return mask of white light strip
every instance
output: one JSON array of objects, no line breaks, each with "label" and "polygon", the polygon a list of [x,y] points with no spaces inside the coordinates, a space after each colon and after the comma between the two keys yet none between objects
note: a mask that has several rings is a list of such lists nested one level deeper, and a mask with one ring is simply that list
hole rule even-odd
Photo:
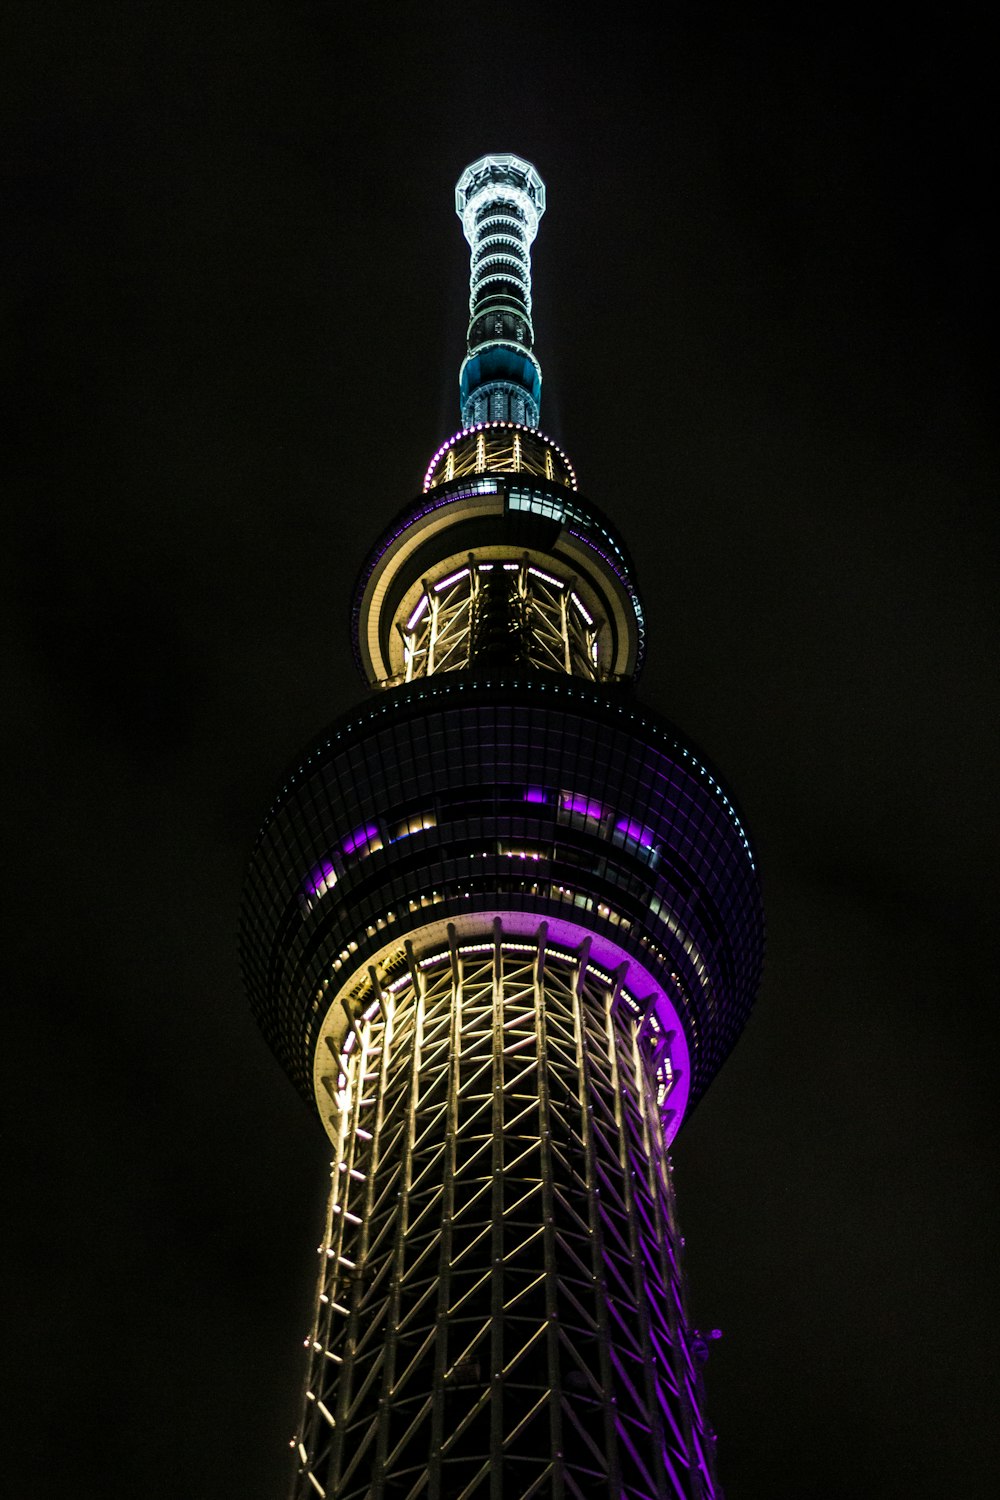
[{"label": "white light strip", "polygon": [[594,622],[594,618],[589,613],[576,593],[572,592],[570,596],[571,601],[589,626],[593,626]]},{"label": "white light strip", "polygon": [[534,567],[529,567],[528,571],[531,575],[535,576],[552,585],[560,589],[565,587],[564,582],[552,576],[545,573],[539,569]]},{"label": "white light strip", "polygon": [[409,632],[414,628],[422,616],[429,603],[428,597],[425,593],[421,598],[407,623],[406,628]]},{"label": "white light strip", "polygon": [[[498,419],[473,424],[460,430],[441,445],[431,460],[424,478],[423,491],[429,490],[437,466],[441,458],[458,442],[478,432],[506,428],[527,433],[541,441],[559,455],[569,475],[571,489],[577,491],[577,476],[564,450],[538,428],[521,423]],[[477,492],[497,494],[497,487],[494,482],[486,480],[472,486]],[[490,340],[470,352],[470,356],[482,349],[504,346],[504,340]],[[536,363],[529,350],[529,357]],[[459,494],[454,499],[463,498]]]},{"label": "white light strip", "polygon": [[468,576],[470,569],[465,567],[434,585],[434,593],[440,592],[462,578]]}]

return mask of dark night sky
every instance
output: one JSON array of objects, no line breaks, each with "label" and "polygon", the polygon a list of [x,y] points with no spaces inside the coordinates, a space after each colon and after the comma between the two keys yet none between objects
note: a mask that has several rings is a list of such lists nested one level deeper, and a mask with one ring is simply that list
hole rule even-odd
[{"label": "dark night sky", "polygon": [[758,841],[770,928],[766,978],[755,1019],[673,1153],[697,1319],[726,1331],[707,1372],[729,1500],[977,1500],[997,1470],[995,1123],[997,1091],[994,481],[987,389],[988,40],[953,9],[920,24],[826,13],[790,26],[709,5],[615,6],[591,24],[571,5],[459,8],[281,3],[50,6],[5,5],[0,286],[13,478],[5,488],[2,603],[9,629],[3,1128],[7,1321],[2,1493],[37,1500],[278,1500],[296,1408],[325,1173],[324,1141],[256,1034],[240,991],[233,933],[245,859],[279,773],[313,731],[361,695],[346,645],[348,590],[374,533],[417,488],[430,452],[457,426],[455,384],[463,343],[468,251],[452,209],[454,179],[482,151],[513,150],[536,162],[550,193],[534,259],[544,424],[571,452],[585,492],[615,516],[636,556],[651,629],[643,696],[683,726],[728,773]]}]

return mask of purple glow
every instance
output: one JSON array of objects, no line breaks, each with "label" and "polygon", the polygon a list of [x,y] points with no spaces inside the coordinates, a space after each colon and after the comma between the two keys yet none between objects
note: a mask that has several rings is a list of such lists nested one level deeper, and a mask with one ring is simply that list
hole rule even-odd
[{"label": "purple glow", "polygon": [[378,838],[378,829],[376,825],[368,825],[354,831],[344,841],[342,847],[345,854],[356,852],[359,848],[372,842]]},{"label": "purple glow", "polygon": [[539,804],[546,804],[548,800],[546,793],[542,788],[530,787],[525,790],[523,799],[526,803]]},{"label": "purple glow", "polygon": [[[563,956],[571,956],[586,938],[590,943],[590,967],[606,976],[623,969],[625,987],[650,1014],[655,1013],[661,1036],[669,1035],[669,1057],[673,1080],[669,1098],[670,1109],[661,1117],[666,1145],[673,1140],[686,1114],[692,1073],[690,1056],[684,1022],[672,996],[634,954],[626,952],[614,938],[593,929],[593,923],[550,914],[545,917],[548,928],[548,951],[563,950]],[[518,937],[533,944],[537,943],[538,917],[534,912],[486,907],[459,919],[473,935],[487,930],[493,918],[501,919],[505,939]],[[443,943],[441,921],[432,921],[410,932],[415,946],[442,940],[442,946],[417,962],[421,971],[450,963],[449,948]],[[397,988],[410,982],[406,977],[394,983]],[[484,943],[484,952],[493,946],[491,942]]]},{"label": "purple glow", "polygon": [[644,618],[636,589],[631,580],[615,560],[611,557],[587,535],[569,526],[568,532],[599,555],[623,585],[631,600],[638,624],[640,636],[640,661],[644,651],[644,641],[645,631]]},{"label": "purple glow", "polygon": [[356,653],[357,647],[358,626],[362,599],[372,577],[382,559],[400,537],[415,523],[439,508],[484,494],[498,494],[497,484],[484,477],[471,488],[437,497],[420,506],[416,506],[409,511],[399,526],[390,534],[382,539],[373,555],[369,557],[362,580],[356,590],[352,616]]},{"label": "purple glow", "polygon": [[603,815],[603,807],[596,801],[574,794],[565,794],[562,798],[562,807],[564,811],[577,814],[590,819],[600,820]]},{"label": "purple glow", "polygon": [[425,474],[423,488],[427,493],[439,462],[453,445],[476,433],[490,429],[507,428],[528,433],[538,438],[560,455],[570,475],[572,490],[577,490],[577,479],[574,469],[565,452],[557,444],[538,429],[521,423],[504,420],[493,420],[474,424],[469,427],[464,427],[444,442],[435,453]]},{"label": "purple glow", "polygon": [[308,882],[310,893],[314,895],[322,895],[336,884],[337,878],[336,872],[331,864],[325,862],[310,874]]},{"label": "purple glow", "polygon": [[406,630],[413,630],[429,604],[428,596],[424,594],[419,601],[415,609],[406,623]]},{"label": "purple glow", "polygon": [[650,831],[632,820],[622,819],[615,824],[615,831],[623,834],[628,838],[638,843],[644,848],[651,849],[655,847],[653,836]]}]

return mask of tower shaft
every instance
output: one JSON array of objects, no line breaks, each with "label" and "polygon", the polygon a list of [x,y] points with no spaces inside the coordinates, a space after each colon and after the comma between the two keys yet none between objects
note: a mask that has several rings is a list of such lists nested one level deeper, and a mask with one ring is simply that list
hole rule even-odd
[{"label": "tower shaft", "polygon": [[571,953],[551,941],[544,923],[531,935],[505,933],[499,919],[489,934],[465,941],[453,926],[409,955],[407,970],[387,987],[372,979],[357,997],[358,1017],[322,1081],[342,1107],[311,1347],[311,1363],[296,1496],[493,1500],[531,1494],[698,1498],[714,1493],[710,1445],[704,1434],[697,1363],[687,1322],[670,1178],[646,1019],[637,1017],[620,1001],[621,978],[589,964],[588,944]]}]

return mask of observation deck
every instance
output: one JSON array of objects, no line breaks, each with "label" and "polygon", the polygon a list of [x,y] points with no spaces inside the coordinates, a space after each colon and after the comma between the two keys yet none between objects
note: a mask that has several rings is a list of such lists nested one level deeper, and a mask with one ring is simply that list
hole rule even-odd
[{"label": "observation deck", "polygon": [[671,1090],[663,1099],[665,1127],[671,1136],[728,1054],[749,1014],[762,960],[763,930],[754,856],[742,819],[719,775],[675,728],[626,695],[564,676],[495,680],[450,674],[386,692],[318,737],[291,771],[261,833],[246,885],[244,976],[258,1022],[295,1083],[333,1131],[336,1117],[325,1079],[349,1029],[347,1014],[360,1015],[408,967],[407,944],[419,955],[447,945],[449,923],[458,934],[489,934],[498,917],[505,933],[533,937],[543,921],[562,946],[576,949],[587,939],[597,968],[613,973],[643,1014],[652,1013],[669,1050]]},{"label": "observation deck", "polygon": [[[369,686],[389,687],[447,671],[483,668],[564,672],[595,682],[633,681],[641,669],[645,643],[644,617],[627,550],[608,519],[568,483],[511,467],[509,452],[495,456],[496,467],[433,484],[395,518],[369,555],[356,588],[352,614],[352,636],[357,664]],[[493,428],[490,436],[519,439],[518,430]]]}]

